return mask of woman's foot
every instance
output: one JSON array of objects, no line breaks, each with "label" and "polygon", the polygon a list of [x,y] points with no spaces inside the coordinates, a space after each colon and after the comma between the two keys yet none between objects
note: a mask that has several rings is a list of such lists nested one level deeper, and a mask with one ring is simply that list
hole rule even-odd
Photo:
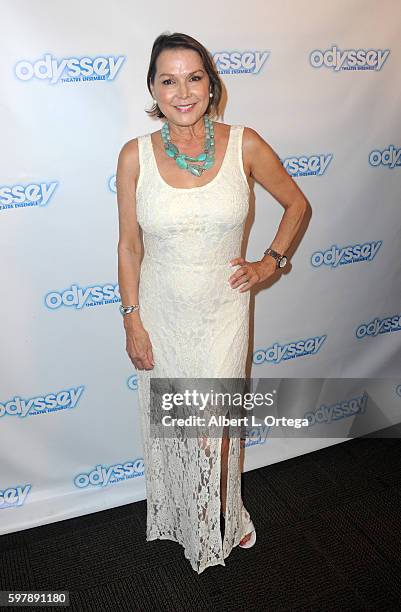
[{"label": "woman's foot", "polygon": [[241,547],[242,546],[247,543],[250,539],[252,535],[252,532],[249,532],[251,533],[245,535],[240,542]]},{"label": "woman's foot", "polygon": [[[256,541],[256,531],[252,522],[251,520],[248,525],[251,529],[251,531],[244,536],[239,542],[239,546],[245,548],[249,548],[253,546]],[[224,519],[225,521],[225,511],[221,510]]]},{"label": "woman's foot", "polygon": [[245,534],[242,538],[239,543],[239,548],[249,548],[253,547],[256,541],[256,531],[253,523],[250,517],[249,513],[242,502],[241,517],[242,521],[242,529]]}]

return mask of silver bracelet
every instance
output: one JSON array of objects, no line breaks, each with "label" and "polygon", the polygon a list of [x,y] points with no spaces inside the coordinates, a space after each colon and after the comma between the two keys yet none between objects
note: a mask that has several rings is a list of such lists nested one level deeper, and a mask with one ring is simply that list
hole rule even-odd
[{"label": "silver bracelet", "polygon": [[119,306],[120,313],[124,316],[139,309],[139,304],[135,304],[137,305],[126,306],[126,307],[122,305]]}]

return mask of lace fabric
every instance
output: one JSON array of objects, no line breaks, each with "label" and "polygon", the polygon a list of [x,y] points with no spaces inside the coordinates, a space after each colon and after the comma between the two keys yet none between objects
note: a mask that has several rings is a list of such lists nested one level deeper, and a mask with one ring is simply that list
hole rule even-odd
[{"label": "lace fabric", "polygon": [[164,181],[159,173],[149,133],[138,138],[140,173],[137,184],[136,197],[137,218],[143,232],[144,256],[141,265],[138,296],[141,307],[141,318],[152,343],[155,365],[152,370],[138,370],[138,397],[144,457],[147,500],[147,517],[146,540],[169,539],[180,543],[193,569],[200,573],[209,566],[225,564],[224,560],[245,535],[244,528],[250,517],[242,502],[239,458],[240,439],[230,438],[228,464],[225,530],[223,539],[220,530],[220,492],[221,440],[217,438],[164,438],[152,436],[150,426],[150,378],[240,378],[245,376],[245,364],[248,347],[249,319],[249,291],[241,293],[229,285],[228,278],[236,268],[229,265],[230,260],[239,256],[244,226],[249,204],[249,189],[242,163],[242,142],[243,126],[231,126],[226,152],[218,174],[207,185],[186,189],[174,188]]}]

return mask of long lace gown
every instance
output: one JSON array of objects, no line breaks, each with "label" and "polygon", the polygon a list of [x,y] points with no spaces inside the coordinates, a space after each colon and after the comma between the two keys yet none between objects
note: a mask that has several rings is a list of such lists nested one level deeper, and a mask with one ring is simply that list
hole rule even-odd
[{"label": "long lace gown", "polygon": [[228,464],[226,514],[224,538],[220,530],[220,488],[221,442],[218,438],[209,438],[206,445],[193,438],[183,440],[151,437],[149,423],[151,378],[245,378],[245,365],[248,347],[249,291],[241,293],[229,285],[228,278],[238,267],[229,266],[229,260],[239,256],[244,226],[249,204],[249,189],[242,163],[242,142],[243,126],[233,124],[222,164],[217,175],[206,185],[193,188],[176,188],[168,185],[159,174],[149,133],[138,138],[140,172],[136,192],[137,220],[143,231],[144,255],[141,266],[138,295],[142,322],[150,337],[155,365],[152,370],[138,370],[138,395],[144,456],[147,500],[147,540],[168,539],[180,543],[193,569],[199,573],[214,565],[225,565],[224,560],[245,535],[245,528],[249,515],[242,502],[240,470],[240,440],[230,436]]}]

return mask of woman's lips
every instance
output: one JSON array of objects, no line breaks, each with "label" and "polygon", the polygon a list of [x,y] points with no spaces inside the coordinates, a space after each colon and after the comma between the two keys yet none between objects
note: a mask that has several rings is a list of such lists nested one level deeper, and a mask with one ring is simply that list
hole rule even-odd
[{"label": "woman's lips", "polygon": [[180,105],[175,107],[179,112],[184,113],[189,112],[192,110],[196,103],[194,103],[190,105]]}]

